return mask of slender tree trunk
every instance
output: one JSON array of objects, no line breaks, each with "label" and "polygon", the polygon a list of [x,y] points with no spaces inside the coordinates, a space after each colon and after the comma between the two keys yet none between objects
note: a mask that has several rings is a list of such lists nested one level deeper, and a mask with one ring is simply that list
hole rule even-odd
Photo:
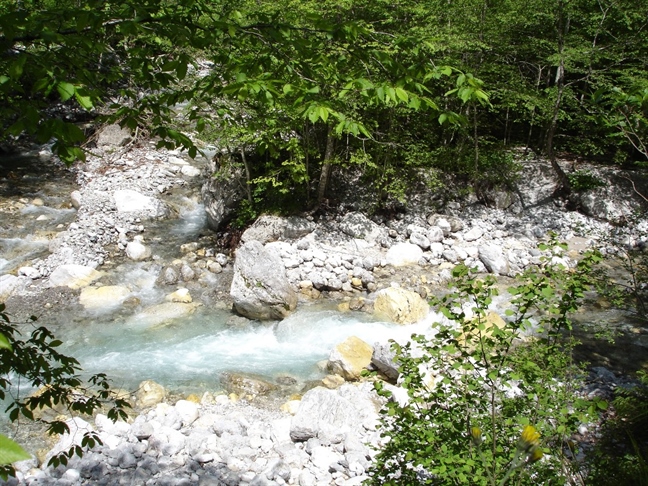
[{"label": "slender tree trunk", "polygon": [[331,171],[334,152],[334,146],[333,125],[329,124],[327,132],[327,137],[325,153],[318,187],[317,200],[318,205],[323,202]]},{"label": "slender tree trunk", "polygon": [[307,205],[309,208],[311,201],[310,173],[309,162],[309,153],[310,149],[308,123],[306,120],[304,123],[304,153],[305,159],[306,181],[306,187]]},{"label": "slender tree trunk", "polygon": [[473,121],[474,125],[473,129],[474,145],[474,161],[475,165],[474,167],[475,173],[475,177],[479,176],[478,175],[479,165],[479,156],[480,158],[479,149],[478,126],[478,122],[477,109],[476,104],[473,103],[472,109],[473,111]]},{"label": "slender tree trunk", "polygon": [[251,174],[249,165],[246,158],[245,153],[243,148],[241,148],[240,151],[241,158],[243,162],[246,175],[246,190],[248,201],[252,205],[251,182]]},{"label": "slender tree trunk", "polygon": [[564,58],[565,38],[569,28],[569,21],[564,10],[564,0],[559,0],[558,5],[557,31],[558,45],[558,53],[560,59],[555,78],[555,84],[557,88],[557,92],[550,124],[547,131],[545,146],[545,150],[552,166],[557,175],[559,180],[559,184],[553,194],[568,196],[571,192],[571,185],[566,174],[557,162],[554,149],[554,139],[558,124],[558,120],[565,88],[565,62]]}]

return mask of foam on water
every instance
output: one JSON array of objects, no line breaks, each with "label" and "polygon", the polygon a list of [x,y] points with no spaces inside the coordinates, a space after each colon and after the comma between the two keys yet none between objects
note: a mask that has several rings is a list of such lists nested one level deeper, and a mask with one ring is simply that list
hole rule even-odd
[{"label": "foam on water", "polygon": [[192,316],[179,319],[163,327],[143,328],[131,319],[112,322],[95,322],[76,330],[69,338],[65,351],[78,358],[87,373],[105,372],[114,379],[117,386],[133,388],[144,379],[153,379],[173,389],[205,385],[217,388],[220,374],[226,371],[239,371],[262,375],[270,379],[282,375],[288,375],[304,380],[313,379],[323,376],[316,363],[327,358],[332,348],[350,336],[356,336],[371,344],[392,339],[403,341],[413,333],[422,333],[430,329],[430,319],[412,326],[401,326],[373,320],[368,316],[355,313],[344,314],[330,310],[320,310],[305,307],[280,323],[268,324],[251,323],[241,327],[228,327],[226,323],[231,314],[227,311],[202,309]]}]

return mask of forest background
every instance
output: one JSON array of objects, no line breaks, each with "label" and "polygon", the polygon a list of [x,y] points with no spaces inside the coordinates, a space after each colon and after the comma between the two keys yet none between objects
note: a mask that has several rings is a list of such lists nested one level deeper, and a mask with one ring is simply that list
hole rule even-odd
[{"label": "forest background", "polygon": [[0,3],[0,139],[9,143],[26,134],[43,143],[54,140],[53,150],[66,162],[82,158],[94,125],[80,125],[84,119],[116,120],[136,131],[160,138],[160,145],[184,147],[193,157],[199,148],[194,141],[215,142],[231,155],[218,162],[225,177],[233,164],[241,167],[249,184],[241,215],[243,222],[263,210],[302,210],[324,202],[332,167],[361,174],[365,185],[376,193],[374,210],[388,209],[406,201],[409,186],[422,180],[431,187],[447,185],[449,174],[459,192],[471,192],[488,204],[488,189],[511,185],[517,172],[510,148],[519,147],[549,157],[562,182],[557,192],[565,195],[589,180],[565,172],[555,161],[557,151],[630,168],[647,160],[648,61],[648,2],[641,0],[426,1],[422,2],[347,1],[217,2],[203,0],[124,2],[86,1],[55,2],[40,0]]}]

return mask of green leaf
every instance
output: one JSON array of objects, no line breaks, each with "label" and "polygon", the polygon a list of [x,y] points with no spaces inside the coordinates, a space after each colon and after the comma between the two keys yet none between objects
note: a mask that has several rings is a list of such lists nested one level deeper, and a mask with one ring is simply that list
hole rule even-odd
[{"label": "green leaf", "polygon": [[0,333],[0,349],[7,349],[11,350],[12,348],[11,344],[7,337],[3,334]]},{"label": "green leaf", "polygon": [[78,90],[75,90],[75,97],[80,106],[86,110],[91,110],[95,107],[90,96],[86,96],[81,94]]},{"label": "green leaf", "polygon": [[12,440],[5,436],[0,434],[0,463],[5,465],[14,463],[15,462],[30,459],[31,457],[22,447]]},{"label": "green leaf", "polygon": [[188,63],[186,62],[179,62],[177,67],[176,70],[176,74],[179,80],[183,80],[186,76],[188,69]]},{"label": "green leaf", "polygon": [[408,101],[409,97],[408,93],[402,88],[398,87],[394,89],[397,96],[401,101],[406,102]]},{"label": "green leaf", "polygon": [[66,101],[70,99],[75,93],[75,87],[71,83],[63,82],[59,82],[57,86],[58,91],[62,101]]}]

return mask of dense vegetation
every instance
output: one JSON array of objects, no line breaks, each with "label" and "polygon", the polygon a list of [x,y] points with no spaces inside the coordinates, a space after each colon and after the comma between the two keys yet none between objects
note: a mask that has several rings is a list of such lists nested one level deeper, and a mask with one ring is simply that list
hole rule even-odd
[{"label": "dense vegetation", "polygon": [[[324,201],[332,168],[360,174],[377,195],[375,210],[406,199],[407,187],[421,179],[434,186],[448,173],[483,200],[492,186],[510,184],[514,167],[508,149],[518,145],[553,159],[558,151],[627,164],[646,161],[648,86],[645,69],[648,58],[648,3],[644,0],[548,0],[491,2],[484,0],[405,2],[362,1],[292,2],[216,2],[201,0],[127,2],[4,1],[0,7],[0,129],[5,142],[27,133],[43,143],[54,138],[56,151],[67,161],[84,156],[81,146],[87,137],[77,122],[85,112],[91,117],[102,114],[161,138],[161,145],[182,145],[194,156],[197,148],[185,134],[196,130],[204,140],[215,141],[230,154],[223,162],[244,166],[249,185],[247,207],[252,215],[261,208],[305,209]],[[569,192],[572,180],[556,165],[564,191]],[[69,117],[73,106],[79,108],[76,119]],[[53,108],[53,102],[65,103],[65,110]],[[185,118],[178,124],[178,107]]]}]

